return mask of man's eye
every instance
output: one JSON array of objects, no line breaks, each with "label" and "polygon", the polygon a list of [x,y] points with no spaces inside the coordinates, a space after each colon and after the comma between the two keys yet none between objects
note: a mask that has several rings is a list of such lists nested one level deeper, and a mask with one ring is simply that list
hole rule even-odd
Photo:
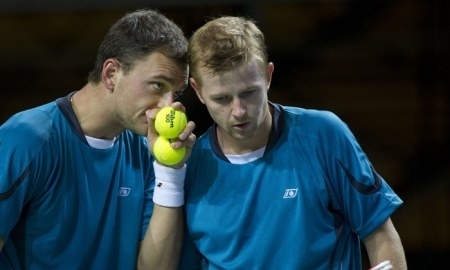
[{"label": "man's eye", "polygon": [[154,82],[153,84],[152,82],[153,87],[158,90],[163,90],[164,86],[163,84],[158,82]]},{"label": "man's eye", "polygon": [[228,102],[229,99],[230,101],[230,98],[226,96],[222,96],[220,97],[215,97],[213,100],[218,103],[223,103],[221,104]]},{"label": "man's eye", "polygon": [[249,90],[251,91],[246,91],[241,94],[242,97],[247,97],[252,95],[257,91],[255,90]]}]

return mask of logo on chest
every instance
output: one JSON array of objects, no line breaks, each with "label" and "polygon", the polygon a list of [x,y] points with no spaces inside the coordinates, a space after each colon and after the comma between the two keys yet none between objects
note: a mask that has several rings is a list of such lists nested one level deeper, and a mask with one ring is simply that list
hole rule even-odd
[{"label": "logo on chest", "polygon": [[287,189],[285,190],[283,198],[285,199],[294,198],[297,196],[298,188],[294,188],[296,189]]},{"label": "logo on chest", "polygon": [[132,188],[126,187],[120,187],[119,190],[118,196],[120,196],[124,197],[129,196],[131,189]]}]

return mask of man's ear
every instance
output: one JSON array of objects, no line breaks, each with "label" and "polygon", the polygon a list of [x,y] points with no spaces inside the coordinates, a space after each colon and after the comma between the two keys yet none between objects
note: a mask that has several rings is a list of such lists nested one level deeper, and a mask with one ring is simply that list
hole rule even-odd
[{"label": "man's ear", "polygon": [[191,86],[194,90],[201,103],[205,104],[205,103],[201,95],[200,87],[197,83],[193,77],[192,76],[189,80]]},{"label": "man's ear", "polygon": [[103,65],[102,74],[102,81],[104,85],[108,90],[113,91],[116,83],[116,77],[120,68],[120,64],[117,60],[110,58],[105,61]]},{"label": "man's ear", "polygon": [[267,89],[269,89],[270,87],[272,76],[274,69],[274,64],[271,62],[270,61],[267,65],[266,71]]}]

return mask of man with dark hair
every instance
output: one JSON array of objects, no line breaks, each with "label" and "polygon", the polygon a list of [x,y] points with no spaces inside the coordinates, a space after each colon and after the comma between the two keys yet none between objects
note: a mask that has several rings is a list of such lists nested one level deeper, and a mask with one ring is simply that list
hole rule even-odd
[{"label": "man with dark hair", "polygon": [[162,107],[170,105],[185,111],[184,105],[176,101],[176,96],[186,88],[188,79],[187,50],[187,40],[179,27],[159,12],[144,9],[132,12],[119,19],[109,30],[100,46],[94,66],[84,87],[52,102],[15,114],[0,127],[0,269],[174,269],[178,262],[182,236],[182,206],[184,202],[183,184],[186,167],[185,162],[196,139],[193,133],[195,126],[193,122],[189,122],[184,130],[172,144],[173,148],[188,147],[185,159],[169,168],[156,162],[151,154],[153,145],[158,135],[153,126],[155,115]]}]

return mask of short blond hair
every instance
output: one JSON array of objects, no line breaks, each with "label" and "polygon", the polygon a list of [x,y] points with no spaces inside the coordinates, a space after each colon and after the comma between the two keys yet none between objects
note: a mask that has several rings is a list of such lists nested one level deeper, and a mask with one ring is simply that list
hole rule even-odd
[{"label": "short blond hair", "polygon": [[198,81],[199,79],[198,72],[199,68],[205,68],[213,74],[216,74],[222,71],[227,71],[252,60],[257,59],[263,63],[267,63],[268,57],[264,35],[253,20],[242,17],[224,16],[209,21],[194,32],[190,39],[188,49],[188,59],[190,67],[191,76]]}]

